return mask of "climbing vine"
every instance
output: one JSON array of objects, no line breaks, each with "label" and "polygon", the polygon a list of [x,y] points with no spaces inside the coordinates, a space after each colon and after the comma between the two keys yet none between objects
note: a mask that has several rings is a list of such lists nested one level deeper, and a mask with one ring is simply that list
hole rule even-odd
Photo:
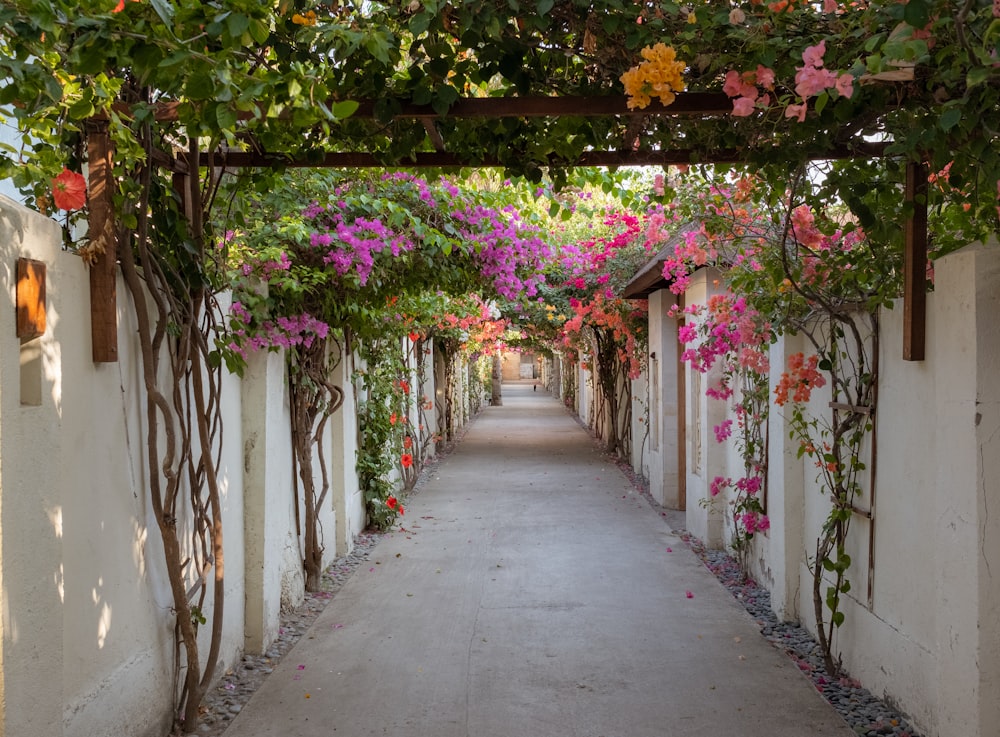
[{"label": "climbing vine", "polygon": [[[865,470],[864,451],[874,429],[878,375],[878,312],[899,294],[898,268],[899,253],[891,243],[879,242],[833,210],[818,216],[808,204],[798,204],[806,193],[804,172],[781,210],[770,211],[754,198],[754,182],[742,179],[734,186],[710,186],[675,213],[678,227],[674,255],[665,261],[664,274],[678,294],[686,291],[693,268],[711,263],[722,269],[730,293],[711,297],[706,307],[687,310],[691,313],[705,312],[700,325],[686,324],[679,329],[681,341],[698,343],[683,354],[695,369],[705,371],[721,358],[725,365],[720,383],[707,389],[711,397],[736,401],[739,445],[746,472],[740,480],[715,478],[710,493],[734,486],[734,544],[743,555],[753,534],[769,527],[759,495],[766,477],[766,436],[762,435],[768,412],[766,346],[779,334],[803,334],[814,354],[794,353],[773,394],[773,402],[783,410],[793,438],[799,441],[799,455],[814,459],[818,484],[831,506],[810,559],[816,627],[827,670],[835,675],[840,665],[832,650],[833,631],[843,623],[842,596],[850,592],[847,540],[858,499],[864,495]],[[830,402],[825,408],[811,402],[813,391],[829,385]],[[729,420],[714,429],[718,441],[725,441],[733,431]],[[699,212],[697,227],[687,220]],[[664,235],[671,226],[657,222]]]}]

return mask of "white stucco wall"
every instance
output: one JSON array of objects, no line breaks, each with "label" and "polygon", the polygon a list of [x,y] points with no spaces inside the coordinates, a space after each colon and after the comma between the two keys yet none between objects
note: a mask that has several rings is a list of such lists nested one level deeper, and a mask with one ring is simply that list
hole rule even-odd
[{"label": "white stucco wall", "polygon": [[[159,533],[148,502],[143,384],[134,341],[136,330],[129,294],[119,281],[119,362],[94,365],[91,354],[88,272],[77,257],[63,251],[57,224],[0,198],[0,325],[0,392],[0,671],[3,706],[0,734],[81,737],[121,734],[162,737],[171,723],[174,629]],[[222,380],[223,444],[220,481],[223,507],[226,595],[219,677],[244,649],[244,622],[249,616],[244,575],[256,558],[244,555],[244,523],[261,510],[244,506],[244,475],[261,474],[262,518],[273,525],[277,516],[266,505],[290,508],[289,476],[282,476],[282,433],[288,445],[288,418],[268,430],[273,448],[244,456],[242,381],[228,374]],[[14,334],[14,265],[19,255],[41,260],[47,267],[47,331],[21,348]],[[263,546],[258,612],[264,639],[274,636],[280,588],[271,577],[278,566],[269,541],[249,543]],[[272,384],[251,401],[282,408],[281,357],[270,357]],[[273,531],[275,541],[288,538],[287,510],[282,529]],[[203,627],[200,645],[207,654],[209,627]],[[263,458],[273,463],[262,470],[252,466]],[[302,569],[296,551],[292,565]]]},{"label": "white stucco wall", "polygon": [[243,381],[242,402],[243,406],[242,429],[244,459],[246,554],[245,567],[246,651],[263,654],[278,635],[281,605],[294,606],[303,599],[304,581],[298,542],[294,534],[294,499],[290,490],[294,481],[285,353],[260,351],[249,355]]},{"label": "white stucco wall", "polygon": [[[7,296],[0,307],[0,386],[0,560],[2,564],[3,732],[10,735],[163,734],[170,721],[172,630],[157,531],[151,525],[143,482],[142,431],[134,360],[94,366],[90,352],[89,293],[86,271],[79,259],[60,250],[61,236],[55,222],[0,200],[0,275]],[[13,330],[14,262],[19,255],[34,258],[47,264],[48,322],[46,334],[21,351]],[[22,406],[20,358],[35,346],[41,351],[41,363],[26,365],[24,378],[41,381],[41,405]],[[124,319],[118,340],[127,345],[131,325]]]},{"label": "white stucco wall", "polygon": [[648,417],[649,391],[647,366],[643,361],[643,372],[639,377],[631,382],[631,431],[632,443],[630,464],[637,474],[646,479],[649,479],[649,434]]},{"label": "white stucco wall", "polygon": [[[856,505],[872,515],[854,515],[848,546],[852,591],[842,599],[846,622],[836,633],[833,649],[851,675],[902,710],[927,737],[985,737],[996,734],[1000,705],[995,695],[1000,684],[1000,585],[991,572],[1000,569],[1000,518],[990,512],[1000,508],[1000,319],[1000,246],[971,246],[936,262],[936,291],[928,297],[926,361],[902,361],[903,304],[881,314],[880,375],[875,447],[865,448],[866,463],[874,464],[874,500],[871,479],[863,479],[865,492]],[[811,458],[797,458],[798,440],[790,439],[784,411],[772,406],[769,424],[769,467],[767,508],[772,530],[756,536],[749,563],[754,577],[772,591],[772,606],[782,619],[797,619],[813,632],[812,576],[807,563],[829,509]],[[707,436],[720,419],[702,397],[707,377],[693,378],[688,368],[688,528],[711,545],[714,539],[708,511],[696,499],[715,471],[735,477],[740,459]],[[802,336],[785,336],[771,348],[771,384],[776,384],[792,352],[810,352]],[[814,391],[808,410],[815,415],[829,415],[830,387]],[[690,301],[705,301],[709,290],[697,282],[687,295]],[[697,452],[702,454],[703,476],[692,469]],[[701,449],[690,436],[698,429]]]},{"label": "white stucco wall", "polygon": [[336,513],[336,538],[335,551],[337,555],[347,555],[353,547],[356,536],[365,528],[365,508],[356,470],[358,444],[356,395],[353,388],[354,354],[342,355],[336,366],[330,381],[344,390],[344,400],[340,409],[330,418],[328,430],[331,442],[330,470],[331,474],[331,504]]},{"label": "white stucco wall", "polygon": [[649,442],[648,446],[649,486],[651,494],[658,503],[672,509],[681,509],[680,486],[677,370],[678,360],[677,322],[666,315],[675,301],[673,295],[664,290],[658,290],[649,297],[649,357],[647,374],[649,378]]}]

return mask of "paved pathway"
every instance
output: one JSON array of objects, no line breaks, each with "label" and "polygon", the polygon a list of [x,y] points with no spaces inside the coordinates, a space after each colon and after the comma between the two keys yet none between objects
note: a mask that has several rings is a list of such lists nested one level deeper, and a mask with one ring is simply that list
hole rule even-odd
[{"label": "paved pathway", "polygon": [[504,406],[488,408],[475,422],[457,450],[438,467],[407,506],[404,531],[385,536],[373,551],[370,564],[359,569],[232,723],[225,737],[571,737],[849,737],[854,734],[790,661],[763,640],[749,617],[612,464],[603,459],[588,435],[554,399],[521,383],[504,386]]}]

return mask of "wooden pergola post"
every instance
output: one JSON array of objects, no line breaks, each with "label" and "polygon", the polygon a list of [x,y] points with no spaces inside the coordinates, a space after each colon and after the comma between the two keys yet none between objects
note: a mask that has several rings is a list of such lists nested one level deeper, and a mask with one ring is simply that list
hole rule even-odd
[{"label": "wooden pergola post", "polygon": [[88,191],[89,213],[89,237],[93,243],[100,243],[104,248],[96,248],[96,259],[90,266],[90,292],[92,340],[92,358],[95,363],[118,362],[118,334],[116,284],[117,249],[114,223],[112,154],[113,150],[106,121],[91,121],[87,127],[89,176]]},{"label": "wooden pergola post", "polygon": [[904,250],[904,290],[903,359],[909,361],[921,361],[925,359],[926,319],[927,226],[927,169],[925,164],[911,161],[906,168],[905,201],[912,210],[905,223],[904,230],[905,241]]}]

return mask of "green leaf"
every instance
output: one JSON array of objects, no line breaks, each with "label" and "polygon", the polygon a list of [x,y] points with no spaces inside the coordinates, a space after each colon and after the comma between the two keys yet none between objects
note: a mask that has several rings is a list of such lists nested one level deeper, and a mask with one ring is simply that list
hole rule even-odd
[{"label": "green leaf", "polygon": [[216,109],[216,119],[221,130],[229,130],[234,129],[238,121],[238,117],[236,111],[226,105],[218,105]]},{"label": "green leaf", "polygon": [[836,627],[840,627],[844,623],[845,619],[844,613],[840,611],[832,612],[831,621]]},{"label": "green leaf", "polygon": [[352,100],[345,100],[334,103],[332,112],[334,116],[339,119],[344,119],[353,115],[359,107],[359,102]]},{"label": "green leaf", "polygon": [[157,14],[168,27],[172,27],[172,24],[174,12],[173,6],[166,0],[150,0],[152,6]]},{"label": "green leaf", "polygon": [[915,29],[923,29],[930,22],[930,17],[931,3],[926,0],[910,0],[904,7],[903,16],[904,21]]},{"label": "green leaf", "polygon": [[268,25],[259,19],[253,19],[250,24],[249,31],[251,37],[259,44],[265,44],[270,37],[270,29]]},{"label": "green leaf", "polygon": [[81,120],[90,117],[96,112],[92,101],[89,96],[79,100],[69,107],[68,111],[68,115],[72,118]]},{"label": "green leaf", "polygon": [[185,85],[185,93],[191,100],[208,100],[213,98],[215,94],[215,86],[213,78],[210,74],[203,72],[199,72],[191,76],[187,81]]},{"label": "green leaf", "polygon": [[434,16],[433,14],[426,11],[424,11],[414,16],[410,22],[409,29],[413,36],[417,37],[427,31]]},{"label": "green leaf", "polygon": [[945,110],[941,115],[938,122],[939,127],[944,131],[948,131],[955,127],[962,119],[963,112],[960,107],[952,107]]},{"label": "green leaf", "polygon": [[240,39],[244,33],[249,29],[251,19],[241,13],[231,13],[226,20],[227,29],[231,37],[235,39]]},{"label": "green leaf", "polygon": [[966,82],[968,88],[972,88],[985,82],[990,77],[990,70],[982,66],[972,67],[967,75]]},{"label": "green leaf", "polygon": [[552,9],[554,5],[554,0],[538,0],[537,5],[537,11],[539,15],[543,17],[549,13]]}]

